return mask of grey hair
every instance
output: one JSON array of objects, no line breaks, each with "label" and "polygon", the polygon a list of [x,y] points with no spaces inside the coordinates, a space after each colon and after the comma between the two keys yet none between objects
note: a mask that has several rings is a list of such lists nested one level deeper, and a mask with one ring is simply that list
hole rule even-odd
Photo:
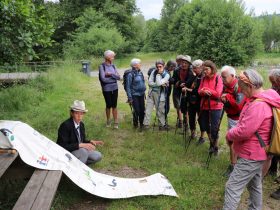
[{"label": "grey hair", "polygon": [[135,66],[134,65],[142,63],[141,62],[141,60],[137,58],[133,58],[130,63],[131,67]]},{"label": "grey hair", "polygon": [[256,70],[252,69],[248,69],[244,71],[244,73],[249,80],[256,89],[258,89],[262,87],[263,85],[263,78]]},{"label": "grey hair", "polygon": [[269,73],[269,77],[272,78],[280,78],[280,69],[271,69]]},{"label": "grey hair", "polygon": [[203,65],[203,61],[200,59],[198,59],[194,61],[193,60],[192,65],[194,67],[199,67]]},{"label": "grey hair", "polygon": [[235,77],[236,73],[235,67],[234,69],[232,66],[230,66],[226,65],[222,67],[221,72],[221,73],[226,72],[227,72]]},{"label": "grey hair", "polygon": [[110,50],[106,50],[104,53],[104,58],[107,58],[112,55],[115,56],[116,55],[114,51]]}]

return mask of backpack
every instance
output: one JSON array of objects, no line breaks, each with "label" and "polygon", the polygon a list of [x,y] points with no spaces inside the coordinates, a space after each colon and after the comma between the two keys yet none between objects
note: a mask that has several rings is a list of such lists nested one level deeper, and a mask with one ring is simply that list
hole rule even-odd
[{"label": "backpack", "polygon": [[[123,77],[123,83],[122,83],[124,87],[124,89],[127,93],[127,84],[128,76],[131,72],[132,74],[132,84],[134,80],[134,78],[136,74],[135,70],[131,69],[129,69],[125,71]],[[143,81],[145,80],[142,71],[141,73]]]},{"label": "backpack", "polygon": [[[99,78],[99,80],[102,86],[104,86],[106,84],[112,84],[117,82],[118,81],[108,83],[104,83],[101,79],[101,76],[99,72],[99,76],[98,74]],[[101,64],[103,68],[104,73],[105,71],[105,64],[104,63]],[[115,71],[116,69],[116,68],[114,64],[112,64],[112,65],[114,69]]]},{"label": "backpack", "polygon": [[[261,137],[257,131],[255,133],[262,148],[264,148],[268,155],[269,154],[277,156],[280,156],[280,108],[272,107],[273,115],[273,128],[271,132],[270,144],[266,145]],[[257,99],[255,100],[262,101],[261,99]]]}]

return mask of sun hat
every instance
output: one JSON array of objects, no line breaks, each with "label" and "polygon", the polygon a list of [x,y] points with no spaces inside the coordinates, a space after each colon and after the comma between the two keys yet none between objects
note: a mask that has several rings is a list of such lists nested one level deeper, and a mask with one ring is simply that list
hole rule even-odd
[{"label": "sun hat", "polygon": [[85,107],[85,102],[83,101],[75,100],[71,106],[70,107],[71,110],[74,111],[84,112],[88,112],[88,111]]},{"label": "sun hat", "polygon": [[191,64],[192,64],[191,61],[191,57],[189,55],[185,55],[183,56],[182,56],[181,60],[186,61]]}]

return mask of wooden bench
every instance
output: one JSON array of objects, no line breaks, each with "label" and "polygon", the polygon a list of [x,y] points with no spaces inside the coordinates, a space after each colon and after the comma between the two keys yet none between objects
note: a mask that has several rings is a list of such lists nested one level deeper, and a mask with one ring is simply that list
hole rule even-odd
[{"label": "wooden bench", "polygon": [[[21,194],[13,208],[15,210],[30,209],[34,209],[46,210],[50,209],[60,181],[62,176],[62,171],[54,171],[35,169],[27,184]],[[19,157],[17,152],[14,154],[0,154],[0,178],[11,169],[13,165],[11,164]],[[28,167],[31,168],[33,167]]]}]

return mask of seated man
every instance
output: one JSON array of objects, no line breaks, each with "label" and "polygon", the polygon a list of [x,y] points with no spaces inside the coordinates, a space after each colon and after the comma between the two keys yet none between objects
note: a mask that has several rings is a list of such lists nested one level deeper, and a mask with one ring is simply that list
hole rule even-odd
[{"label": "seated man", "polygon": [[63,122],[60,126],[58,130],[58,135],[57,144],[58,144],[70,152],[75,156],[81,161],[86,164],[96,163],[101,160],[102,156],[100,152],[96,151],[96,145],[103,145],[103,141],[98,141],[92,140],[90,141],[86,140],[84,123],[82,121],[84,114],[89,110],[86,110],[84,101],[75,100],[72,106],[70,106],[70,118]]}]

